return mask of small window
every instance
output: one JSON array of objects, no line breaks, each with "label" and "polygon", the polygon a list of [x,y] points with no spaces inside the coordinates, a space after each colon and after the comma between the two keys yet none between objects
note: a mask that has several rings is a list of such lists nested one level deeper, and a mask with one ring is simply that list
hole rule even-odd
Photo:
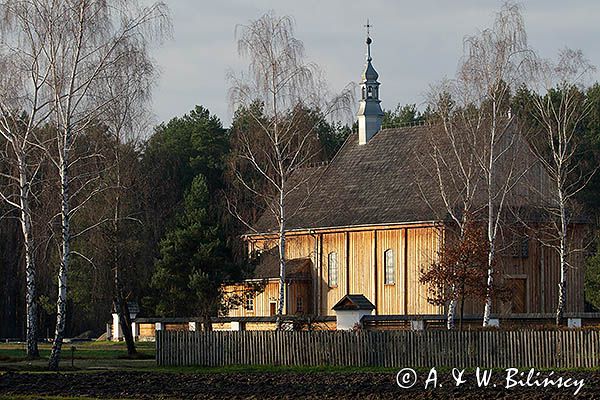
[{"label": "small window", "polygon": [[362,95],[362,99],[365,99],[366,98],[365,93],[365,87],[363,86],[361,91]]},{"label": "small window", "polygon": [[385,284],[395,284],[395,261],[393,249],[389,249],[384,252],[385,270]]},{"label": "small window", "polygon": [[526,237],[522,239],[521,244],[521,258],[528,258],[529,254],[529,239]]},{"label": "small window", "polygon": [[367,96],[368,98],[372,98],[373,96],[373,88],[370,86],[369,85],[367,92]]},{"label": "small window", "polygon": [[328,256],[328,283],[329,287],[337,287],[338,283],[338,266],[337,253],[331,252]]},{"label": "small window", "polygon": [[514,235],[513,240],[511,247],[511,254],[513,258],[528,258],[529,254],[529,241],[528,237],[523,236],[519,235]]},{"label": "small window", "polygon": [[304,312],[303,307],[303,298],[301,297],[297,297],[296,308],[296,312],[298,313],[302,313]]},{"label": "small window", "polygon": [[245,309],[249,311],[253,311],[254,309],[254,295],[252,294],[247,294],[246,296]]}]

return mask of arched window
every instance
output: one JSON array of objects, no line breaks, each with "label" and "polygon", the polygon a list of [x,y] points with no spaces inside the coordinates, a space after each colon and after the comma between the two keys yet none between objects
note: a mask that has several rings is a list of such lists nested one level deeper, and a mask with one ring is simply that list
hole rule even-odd
[{"label": "arched window", "polygon": [[370,85],[367,90],[367,96],[368,98],[372,98],[373,96],[373,89]]},{"label": "arched window", "polygon": [[384,252],[385,272],[385,284],[395,284],[395,261],[393,249],[389,249]]},{"label": "arched window", "polygon": [[246,310],[250,311],[254,311],[254,294],[252,293],[247,293],[246,296],[246,301],[245,306]]},{"label": "arched window", "polygon": [[331,252],[328,256],[328,287],[336,287],[338,284],[338,267],[337,252]]}]

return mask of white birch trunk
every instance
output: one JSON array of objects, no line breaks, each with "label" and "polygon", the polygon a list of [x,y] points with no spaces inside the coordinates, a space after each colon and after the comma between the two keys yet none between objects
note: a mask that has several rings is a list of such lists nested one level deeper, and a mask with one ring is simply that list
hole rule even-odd
[{"label": "white birch trunk", "polygon": [[490,248],[488,254],[488,270],[485,304],[484,309],[483,322],[483,326],[486,327],[488,326],[492,310],[492,298],[493,276],[494,271],[493,268],[493,260],[495,256],[494,243],[493,240],[490,244]]},{"label": "white birch trunk", "polygon": [[282,319],[285,305],[285,288],[286,266],[285,251],[286,241],[285,226],[286,228],[285,219],[285,213],[284,194],[283,189],[280,193],[279,206],[280,217],[279,226],[279,296],[276,326],[277,330],[281,329]]},{"label": "white birch trunk", "polygon": [[[447,329],[452,331],[455,327],[455,320],[456,306],[457,302],[455,298],[451,299],[448,306],[447,317]],[[455,290],[453,287],[452,289],[451,289],[454,294]]]},{"label": "white birch trunk", "polygon": [[58,285],[57,312],[55,334],[49,361],[49,369],[54,370],[58,370],[59,363],[64,334],[66,319],[67,289],[67,275],[70,258],[70,217],[69,184],[68,151],[70,144],[70,132],[66,132],[63,147],[61,150],[60,171],[61,193],[61,220],[62,224],[61,231],[62,238],[61,256],[61,260],[58,273]]},{"label": "white birch trunk", "polygon": [[18,162],[19,173],[20,211],[21,216],[20,220],[24,243],[25,253],[26,296],[26,348],[28,358],[35,358],[39,357],[39,352],[37,344],[37,334],[38,330],[37,323],[36,273],[34,246],[34,240],[32,226],[31,213],[29,199],[30,184],[27,177],[26,166],[24,162],[23,157],[19,157]]},{"label": "white birch trunk", "polygon": [[488,232],[488,266],[486,288],[486,293],[482,327],[488,327],[492,309],[492,303],[493,269],[493,265],[495,253],[495,230],[496,218],[499,218],[501,210],[498,210],[498,216],[494,211],[494,198],[493,194],[495,179],[495,150],[497,106],[495,99],[492,105],[492,123],[489,141],[489,149],[487,171],[487,184]]},{"label": "white birch trunk", "polygon": [[567,222],[566,207],[562,190],[559,189],[560,224],[559,241],[560,274],[560,278],[558,286],[558,297],[556,313],[556,324],[560,325],[564,314],[566,303],[567,270],[568,266],[567,261]]}]

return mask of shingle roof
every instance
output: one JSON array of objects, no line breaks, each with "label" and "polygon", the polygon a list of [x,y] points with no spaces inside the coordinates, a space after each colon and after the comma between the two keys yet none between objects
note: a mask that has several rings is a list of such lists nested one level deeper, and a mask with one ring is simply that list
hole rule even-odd
[{"label": "shingle roof", "polygon": [[[264,279],[279,278],[279,267],[278,246],[272,249],[261,254],[257,265],[254,272],[253,277],[257,279]],[[310,258],[299,258],[286,260],[286,279],[310,279],[310,272],[311,262]]]},{"label": "shingle roof", "polygon": [[332,309],[337,311],[340,310],[372,310],[376,308],[364,295],[360,294],[348,294],[343,297]]},{"label": "shingle roof", "polygon": [[[352,134],[329,165],[323,169],[310,196],[306,196],[306,191],[300,191],[290,198],[288,209],[294,210],[302,203],[300,209],[288,222],[288,230],[386,224],[438,220],[445,215],[443,205],[434,187],[418,187],[415,174],[424,169],[418,165],[417,149],[427,146],[427,137],[429,126],[416,126],[381,130],[366,145],[358,145],[358,133]],[[271,215],[265,214],[255,226],[258,232],[267,233],[275,230],[275,221]],[[423,199],[428,198],[429,204]]]}]

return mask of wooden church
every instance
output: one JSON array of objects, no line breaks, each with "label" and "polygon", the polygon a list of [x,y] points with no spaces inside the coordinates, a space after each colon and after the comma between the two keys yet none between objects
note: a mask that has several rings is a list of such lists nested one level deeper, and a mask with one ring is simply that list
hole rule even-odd
[{"label": "wooden church", "polygon": [[[334,159],[327,165],[315,167],[313,187],[308,196],[295,200],[303,202],[301,208],[288,223],[286,251],[287,268],[284,313],[291,315],[324,316],[334,315],[333,307],[346,295],[364,295],[374,306],[373,315],[421,315],[444,314],[445,308],[428,303],[426,288],[419,280],[422,270],[431,266],[438,256],[448,227],[444,206],[434,183],[417,188],[416,178],[417,151],[428,148],[427,136],[432,127],[427,125],[382,130],[383,111],[380,105],[378,74],[371,63],[371,39],[367,38],[368,57],[361,82],[361,98],[358,113],[358,132],[352,133]],[[493,313],[552,313],[555,309],[558,296],[559,266],[556,252],[524,234],[500,255],[502,278],[513,293],[509,302],[495,304]],[[255,279],[267,282],[264,290],[248,297],[244,305],[229,312],[229,317],[255,317],[275,315],[278,304],[278,269],[276,225],[265,215],[255,227],[258,233],[244,235],[249,252],[262,251],[261,261],[255,272]],[[584,307],[583,288],[583,263],[579,259],[569,271],[567,312],[582,312]],[[484,306],[480,303],[465,306],[465,313],[482,315]],[[234,291],[238,285],[229,285],[226,290]]]}]

